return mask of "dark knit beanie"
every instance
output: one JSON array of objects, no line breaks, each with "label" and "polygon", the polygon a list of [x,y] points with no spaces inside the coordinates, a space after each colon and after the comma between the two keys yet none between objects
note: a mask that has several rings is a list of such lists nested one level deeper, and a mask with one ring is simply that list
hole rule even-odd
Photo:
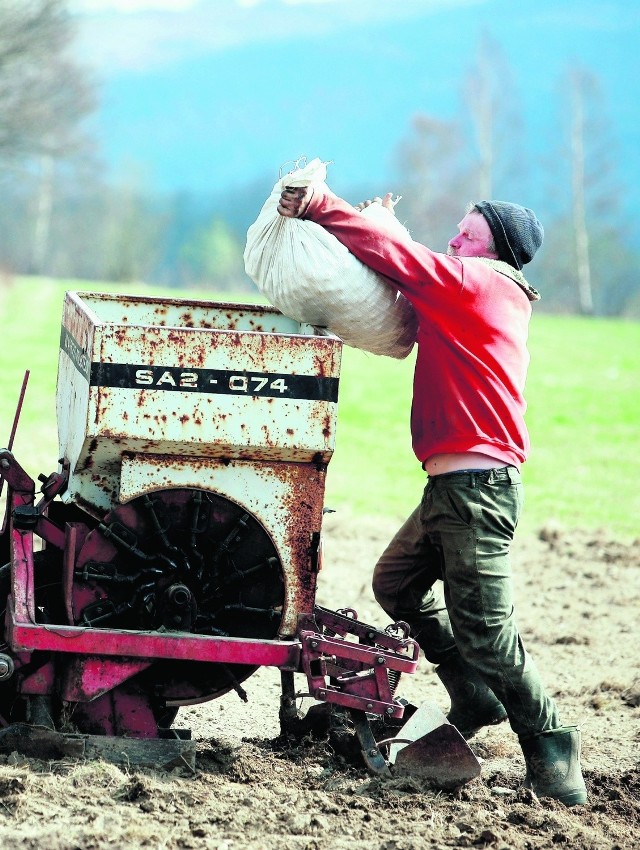
[{"label": "dark knit beanie", "polygon": [[531,261],[534,255],[543,242],[544,229],[532,210],[516,204],[497,201],[480,201],[473,206],[484,216],[488,223],[494,239],[498,258],[519,270],[527,263]]}]

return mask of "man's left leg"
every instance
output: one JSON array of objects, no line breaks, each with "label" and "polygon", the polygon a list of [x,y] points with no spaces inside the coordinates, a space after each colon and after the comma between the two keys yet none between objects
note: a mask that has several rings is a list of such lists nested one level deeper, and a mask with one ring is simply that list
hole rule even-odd
[{"label": "man's left leg", "polygon": [[[512,596],[509,550],[519,515],[522,493],[519,472],[509,467],[482,472],[458,473],[433,478],[430,498],[425,502],[423,520],[433,542],[441,546],[443,551],[445,596],[455,639],[464,660],[473,667],[505,707],[513,730],[519,737],[527,765],[527,782],[538,794],[553,796],[569,805],[587,801],[579,764],[579,748],[575,744],[575,730],[561,726],[556,704],[546,693],[535,664],[523,645],[515,620]],[[568,761],[562,762],[561,753],[567,754]]]}]

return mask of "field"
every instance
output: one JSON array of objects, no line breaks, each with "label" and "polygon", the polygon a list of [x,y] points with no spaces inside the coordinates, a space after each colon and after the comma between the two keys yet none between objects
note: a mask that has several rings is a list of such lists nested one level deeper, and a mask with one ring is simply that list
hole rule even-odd
[{"label": "field", "polygon": [[[531,327],[528,421],[535,450],[524,471],[528,503],[513,553],[517,612],[521,631],[567,724],[579,724],[583,734],[583,767],[590,795],[588,806],[567,810],[550,800],[538,800],[520,787],[524,769],[516,740],[506,724],[483,731],[470,743],[482,763],[482,776],[453,794],[438,792],[413,780],[369,778],[359,761],[335,749],[327,738],[292,743],[278,738],[278,672],[264,667],[245,683],[250,701],[245,705],[233,693],[212,702],[181,709],[176,726],[190,728],[198,744],[197,772],[138,770],[104,763],[27,759],[16,753],[0,756],[0,845],[3,849],[80,850],[187,848],[202,850],[410,850],[479,847],[501,850],[636,850],[640,845],[640,677],[638,607],[640,600],[640,487],[639,324],[537,315]],[[325,567],[320,575],[318,602],[329,607],[353,606],[364,621],[385,625],[369,588],[371,568],[397,525],[418,501],[425,480],[409,448],[408,427],[412,365],[345,350],[340,394],[337,448],[329,468],[325,530]],[[0,292],[4,339],[0,385],[0,428],[8,437],[24,369],[32,370],[14,450],[32,476],[56,469],[55,376],[63,289],[90,288],[45,281],[20,281]],[[414,676],[402,678],[400,692],[412,701],[433,700],[446,712],[448,700],[431,666],[423,662]]]},{"label": "field", "polygon": [[[532,531],[550,520],[570,528],[604,529],[626,541],[636,538],[640,513],[640,392],[640,323],[539,315],[532,322],[530,340],[531,362],[527,390],[529,408],[527,418],[533,446],[531,457],[523,470],[527,496],[522,532]],[[425,479],[411,450],[408,425],[414,356],[400,362],[344,348],[336,450],[328,471],[327,505],[346,514],[387,516],[395,522],[404,519],[418,501]],[[0,433],[8,437],[25,368],[30,370],[28,390],[14,448],[31,473],[51,472],[57,460],[55,389],[61,311],[64,289],[111,290],[117,287],[20,279],[11,288],[0,291],[3,338],[0,377]],[[200,292],[193,297],[216,297]]]}]

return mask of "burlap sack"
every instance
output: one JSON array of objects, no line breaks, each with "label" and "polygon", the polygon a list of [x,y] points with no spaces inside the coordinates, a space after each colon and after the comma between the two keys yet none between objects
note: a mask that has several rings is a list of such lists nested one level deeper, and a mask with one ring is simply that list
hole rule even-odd
[{"label": "burlap sack", "polygon": [[[246,272],[272,304],[285,314],[301,322],[328,329],[346,344],[372,353],[402,359],[410,353],[416,338],[417,320],[412,306],[393,284],[358,261],[336,238],[314,222],[283,217],[276,210],[283,187],[316,184],[326,189],[326,165],[315,158],[306,167],[297,169],[278,180],[257,219],[248,230],[244,258]],[[380,226],[389,228],[407,239],[412,238],[394,215],[379,204],[373,204],[362,211],[362,215],[374,217]]]}]

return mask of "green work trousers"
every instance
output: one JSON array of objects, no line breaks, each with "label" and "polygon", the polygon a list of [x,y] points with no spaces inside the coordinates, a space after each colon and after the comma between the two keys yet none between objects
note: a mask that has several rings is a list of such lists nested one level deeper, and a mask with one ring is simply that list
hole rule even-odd
[{"label": "green work trousers", "polygon": [[429,478],[421,503],[395,536],[377,563],[373,579],[374,596],[391,619],[406,621],[428,660],[435,664],[444,663],[458,654],[472,666],[505,706],[512,729],[519,735],[529,735],[561,726],[555,703],[545,692],[538,672],[520,637],[514,614],[510,559],[510,548],[523,501],[523,492],[519,470],[509,467],[455,472]]}]

